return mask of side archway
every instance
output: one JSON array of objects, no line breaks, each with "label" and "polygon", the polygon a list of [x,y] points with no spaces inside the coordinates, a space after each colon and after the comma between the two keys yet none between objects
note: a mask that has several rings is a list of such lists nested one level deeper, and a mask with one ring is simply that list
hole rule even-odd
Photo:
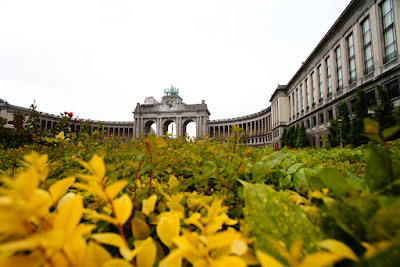
[{"label": "side archway", "polygon": [[182,125],[183,134],[187,134],[189,137],[190,138],[196,138],[197,136],[197,126],[194,120],[192,119],[188,119],[184,121]]},{"label": "side archway", "polygon": [[156,121],[151,120],[149,120],[145,123],[143,131],[144,135],[144,137],[147,137],[150,133],[154,135],[158,134],[157,133],[157,126],[155,122]]},{"label": "side archway", "polygon": [[163,132],[162,130],[163,135],[171,135],[174,139],[176,136],[177,130],[177,126],[174,120],[168,119],[163,124]]}]

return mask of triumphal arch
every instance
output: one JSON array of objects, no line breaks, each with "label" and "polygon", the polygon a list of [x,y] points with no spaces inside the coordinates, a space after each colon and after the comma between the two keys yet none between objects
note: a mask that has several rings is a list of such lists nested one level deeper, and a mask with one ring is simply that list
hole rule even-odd
[{"label": "triumphal arch", "polygon": [[210,113],[203,99],[201,104],[193,104],[189,105],[184,103],[179,95],[179,90],[171,85],[171,87],[164,90],[164,95],[161,101],[157,101],[154,97],[146,97],[144,104],[137,103],[137,105],[134,111],[134,137],[147,136],[151,131],[151,127],[154,123],[156,125],[155,136],[161,136],[166,135],[169,124],[174,122],[176,126],[176,132],[177,136],[184,136],[186,132],[186,127],[190,122],[194,122],[196,125],[196,136],[203,136],[208,135],[208,126]]}]

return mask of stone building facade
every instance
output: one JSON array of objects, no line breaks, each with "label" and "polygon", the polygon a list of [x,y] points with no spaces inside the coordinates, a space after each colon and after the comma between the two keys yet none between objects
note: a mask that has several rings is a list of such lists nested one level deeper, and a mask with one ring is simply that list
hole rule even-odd
[{"label": "stone building facade", "polygon": [[[270,107],[262,112],[264,117],[270,118],[268,122],[268,137],[261,143],[257,142],[258,131],[250,130],[248,137],[250,144],[275,146],[280,144],[280,138],[285,128],[292,126],[298,126],[304,123],[306,128],[310,146],[319,147],[323,145],[323,137],[328,135],[329,121],[338,116],[339,106],[344,100],[352,113],[357,89],[364,90],[368,98],[376,98],[375,85],[382,85],[389,94],[396,107],[400,105],[399,83],[400,69],[398,50],[400,39],[400,0],[353,0],[347,7],[286,85],[278,85],[270,99]],[[209,132],[216,131],[221,134],[226,127],[228,121],[243,126],[247,128],[256,124],[259,118],[255,116],[247,116],[235,119],[211,121]]]},{"label": "stone building facade", "polygon": [[[375,85],[382,85],[388,92],[396,107],[400,105],[399,81],[400,73],[400,62],[398,51],[400,40],[400,0],[352,0],[333,25],[286,85],[279,85],[271,96],[269,107],[257,113],[242,117],[219,120],[209,120],[210,113],[205,103],[194,105],[185,105],[179,95],[165,95],[159,103],[152,97],[146,99],[144,104],[138,104],[134,111],[134,122],[103,122],[103,128],[110,135],[129,138],[149,134],[152,123],[157,125],[156,135],[164,135],[169,123],[176,122],[178,135],[183,135],[188,122],[196,122],[196,136],[207,135],[216,138],[226,138],[232,135],[230,126],[234,124],[244,129],[246,142],[253,146],[275,146],[280,144],[280,138],[285,128],[305,124],[310,146],[320,147],[324,136],[328,135],[329,120],[338,117],[338,106],[345,101],[352,112],[357,89],[364,90],[368,98],[376,98]],[[12,119],[13,112],[22,108],[0,101],[0,116]],[[42,127],[51,128],[60,117],[42,112],[41,121]],[[101,124],[94,122],[94,129]]]}]

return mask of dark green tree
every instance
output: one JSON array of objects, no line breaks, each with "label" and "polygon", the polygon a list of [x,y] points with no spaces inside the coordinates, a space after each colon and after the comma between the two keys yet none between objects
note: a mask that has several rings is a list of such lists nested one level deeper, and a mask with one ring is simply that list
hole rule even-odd
[{"label": "dark green tree", "polygon": [[286,146],[290,147],[294,147],[295,143],[295,127],[290,127],[288,131],[288,136],[286,144]]},{"label": "dark green tree", "polygon": [[394,107],[393,103],[388,94],[383,88],[382,86],[376,85],[375,87],[378,92],[378,102],[374,108],[375,113],[375,117],[379,123],[380,127],[380,130],[386,129],[391,127],[395,125],[395,121]]},{"label": "dark green tree", "polygon": [[[349,110],[346,102],[342,102],[339,108],[339,119],[342,119],[343,124],[342,129],[342,141],[343,145],[345,145],[349,144],[350,137],[349,133],[350,133],[351,126],[351,122],[349,112]],[[339,129],[336,130],[339,132]]]},{"label": "dark green tree", "polygon": [[307,136],[306,129],[304,125],[304,123],[302,123],[300,127],[298,129],[296,144],[296,147],[300,148],[307,147],[309,146]]},{"label": "dark green tree", "polygon": [[283,148],[285,145],[287,133],[287,129],[285,128],[281,136],[281,147]]},{"label": "dark green tree", "polygon": [[[337,119],[334,119],[330,120],[330,125],[327,129],[331,132],[330,133],[328,136],[329,145],[332,147],[336,147],[340,145],[340,131],[338,121]],[[343,132],[342,135],[343,137]]]},{"label": "dark green tree", "polygon": [[364,132],[364,119],[368,117],[368,111],[370,100],[367,99],[365,95],[364,90],[358,88],[357,93],[357,98],[354,104],[354,106],[355,118],[352,119],[350,133],[350,142],[353,147],[356,147],[369,141],[368,140],[368,139],[362,135]]}]

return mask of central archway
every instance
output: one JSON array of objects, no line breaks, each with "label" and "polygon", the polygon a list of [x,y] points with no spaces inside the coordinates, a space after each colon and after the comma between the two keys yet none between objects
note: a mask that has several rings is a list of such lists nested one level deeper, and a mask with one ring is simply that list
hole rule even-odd
[{"label": "central archway", "polygon": [[209,134],[208,130],[209,118],[210,114],[204,100],[203,100],[201,104],[188,105],[184,103],[179,95],[168,92],[169,94],[163,96],[161,101],[159,102],[153,97],[147,97],[144,104],[137,104],[134,113],[134,136],[135,138],[141,135],[147,136],[151,131],[152,124],[156,124],[154,131],[156,136],[163,136],[168,133],[175,137],[180,136],[184,136],[186,132],[192,137],[205,136]]},{"label": "central archway", "polygon": [[168,119],[170,120],[166,120],[163,125],[163,135],[165,135],[169,137],[176,138],[177,136],[177,127],[176,123],[172,120]]}]

